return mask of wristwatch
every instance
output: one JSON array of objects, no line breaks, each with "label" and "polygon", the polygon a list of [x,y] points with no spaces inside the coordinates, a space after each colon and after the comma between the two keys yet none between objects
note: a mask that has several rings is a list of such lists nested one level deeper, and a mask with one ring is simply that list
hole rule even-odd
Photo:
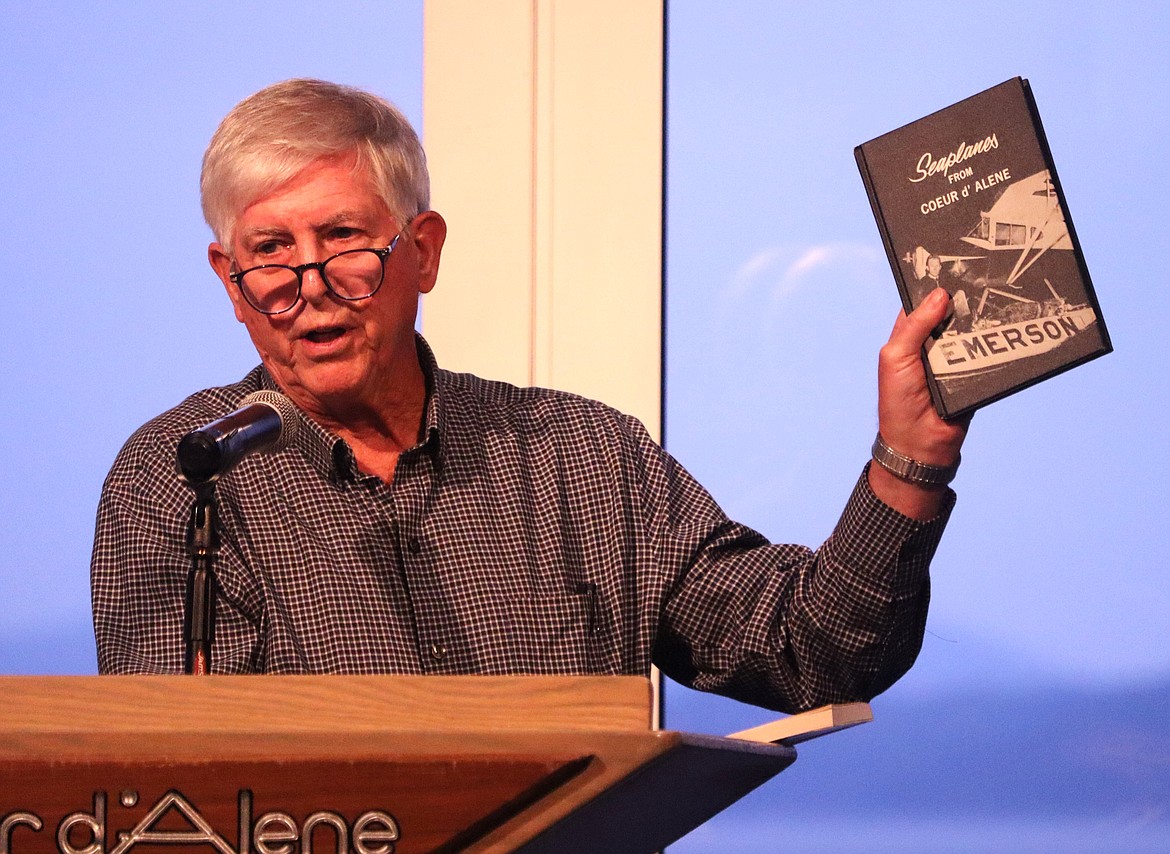
[{"label": "wristwatch", "polygon": [[872,456],[874,461],[899,479],[918,485],[935,486],[942,486],[950,483],[956,475],[961,458],[950,466],[937,466],[923,463],[898,453],[886,445],[880,433],[878,433],[872,447]]}]

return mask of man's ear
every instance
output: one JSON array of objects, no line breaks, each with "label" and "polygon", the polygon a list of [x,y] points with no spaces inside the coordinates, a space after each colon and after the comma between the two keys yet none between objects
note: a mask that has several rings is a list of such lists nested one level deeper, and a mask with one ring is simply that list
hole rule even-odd
[{"label": "man's ear", "polygon": [[409,232],[418,257],[419,292],[424,294],[432,291],[437,278],[441,253],[445,240],[447,228],[445,221],[436,211],[424,211],[416,216],[412,221]]},{"label": "man's ear", "polygon": [[230,279],[232,263],[231,257],[220,244],[213,242],[208,246],[208,259],[211,267],[226,289],[228,297],[232,302],[235,315],[239,323],[244,323],[244,316],[245,308],[242,295],[237,287]]}]

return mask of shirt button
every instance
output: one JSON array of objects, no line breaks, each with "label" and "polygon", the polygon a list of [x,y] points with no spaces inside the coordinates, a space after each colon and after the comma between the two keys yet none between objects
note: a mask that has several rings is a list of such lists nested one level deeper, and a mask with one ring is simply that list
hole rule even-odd
[{"label": "shirt button", "polygon": [[435,661],[440,662],[444,660],[447,654],[447,650],[444,645],[437,643],[433,643],[430,647],[430,655]]},{"label": "shirt button", "polygon": [[407,543],[408,549],[411,553],[416,555],[421,552],[421,545],[418,539],[412,536]]}]

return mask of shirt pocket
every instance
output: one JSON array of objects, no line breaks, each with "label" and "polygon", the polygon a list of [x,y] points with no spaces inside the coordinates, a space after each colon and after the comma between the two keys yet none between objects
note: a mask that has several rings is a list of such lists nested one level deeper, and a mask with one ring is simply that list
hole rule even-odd
[{"label": "shirt pocket", "polygon": [[597,584],[565,577],[562,584],[530,590],[524,600],[511,603],[513,630],[510,635],[512,657],[522,672],[546,674],[592,674],[613,672],[604,665],[608,621]]}]

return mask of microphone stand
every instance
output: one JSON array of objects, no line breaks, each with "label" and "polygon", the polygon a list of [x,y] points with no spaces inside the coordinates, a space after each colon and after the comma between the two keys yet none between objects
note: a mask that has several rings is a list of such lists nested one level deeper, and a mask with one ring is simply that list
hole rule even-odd
[{"label": "microphone stand", "polygon": [[217,586],[214,570],[214,563],[219,544],[215,526],[214,481],[191,484],[196,492],[190,515],[187,536],[187,552],[191,559],[191,567],[187,581],[184,634],[185,646],[184,673],[194,675],[209,675],[211,671],[211,648],[214,637],[215,609]]},{"label": "microphone stand", "polygon": [[195,492],[187,532],[187,553],[192,563],[186,584],[184,626],[184,672],[193,675],[209,675],[211,671],[218,588],[214,565],[219,546],[216,524],[215,483],[246,455],[257,452],[282,450],[287,447],[296,431],[297,415],[293,403],[279,393],[261,390],[246,396],[237,410],[185,435],[176,448],[178,474]]}]

